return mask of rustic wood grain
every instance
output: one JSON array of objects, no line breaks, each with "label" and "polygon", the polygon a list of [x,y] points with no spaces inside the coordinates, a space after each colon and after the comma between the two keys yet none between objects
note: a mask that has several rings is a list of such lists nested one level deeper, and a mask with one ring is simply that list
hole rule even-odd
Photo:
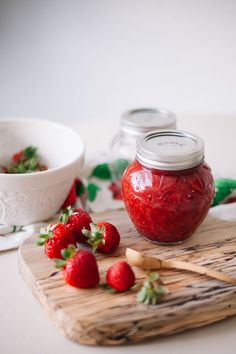
[{"label": "rustic wood grain", "polygon": [[[19,250],[19,262],[20,272],[34,294],[53,321],[66,336],[72,340],[85,344],[96,345],[115,345],[137,342],[158,336],[165,336],[188,329],[203,326],[226,318],[236,314],[236,286],[228,284],[199,275],[184,271],[166,270],[158,271],[171,292],[158,305],[148,306],[136,302],[136,291],[119,294],[110,294],[101,289],[80,290],[65,284],[59,271],[55,269],[52,262],[44,256],[43,249],[35,246],[37,235],[28,239]],[[105,273],[109,266],[116,261],[125,258],[126,246],[162,258],[173,258],[211,267],[236,277],[236,223],[218,220],[208,217],[193,236],[182,244],[171,246],[161,246],[150,243],[141,238],[129,220],[125,211],[115,211],[94,215],[93,220],[107,220],[117,225],[122,237],[121,247],[111,256],[97,255],[102,281],[104,281]],[[145,275],[142,269],[134,268],[138,280],[143,280]]]}]

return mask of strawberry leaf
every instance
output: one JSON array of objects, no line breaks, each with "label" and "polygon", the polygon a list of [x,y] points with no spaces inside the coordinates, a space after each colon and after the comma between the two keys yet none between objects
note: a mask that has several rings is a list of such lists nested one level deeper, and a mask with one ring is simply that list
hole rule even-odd
[{"label": "strawberry leaf", "polygon": [[41,234],[40,233],[39,238],[47,239],[48,238],[48,234]]},{"label": "strawberry leaf", "polygon": [[75,254],[77,250],[75,246],[76,245],[70,245],[66,248],[61,250],[61,254],[65,261],[66,260],[67,260],[71,258]]},{"label": "strawberry leaf", "polygon": [[138,294],[137,297],[137,301],[140,302],[144,302],[146,298],[146,292],[145,288],[142,288]]},{"label": "strawberry leaf", "polygon": [[102,283],[104,284],[99,284],[99,288],[101,288],[108,292],[109,293],[113,294],[118,293],[118,291],[109,286],[107,283]]},{"label": "strawberry leaf", "polygon": [[105,225],[103,225],[100,227],[95,223],[90,223],[90,230],[88,230],[84,228],[82,230],[83,235],[88,238],[87,243],[92,246],[93,253],[94,252],[95,252],[99,246],[101,244],[105,244],[104,233],[105,235],[106,229]]},{"label": "strawberry leaf", "polygon": [[56,268],[62,268],[66,265],[66,261],[61,259],[54,259],[55,264]]},{"label": "strawberry leaf", "polygon": [[133,285],[131,289],[134,290],[138,289],[142,286],[141,285],[140,283],[137,283]]},{"label": "strawberry leaf", "polygon": [[45,241],[43,240],[38,240],[36,243],[37,246],[43,246],[45,243]]},{"label": "strawberry leaf", "polygon": [[151,272],[148,276],[149,281],[153,281],[152,282],[158,279],[159,278],[159,274],[156,272]]},{"label": "strawberry leaf", "polygon": [[59,217],[60,222],[64,223],[64,224],[68,222],[70,216],[73,215],[74,211],[75,213],[75,209],[70,206],[68,206],[68,207],[62,210],[61,212],[60,219]]},{"label": "strawberry leaf", "polygon": [[169,292],[168,288],[162,285],[162,281],[159,276],[159,274],[155,272],[152,272],[147,274],[147,279],[144,281],[142,289],[139,292],[137,296],[137,300],[138,302],[142,302],[148,305],[155,305],[161,300],[163,296]]},{"label": "strawberry leaf", "polygon": [[37,157],[37,148],[32,146],[28,146],[24,151],[24,157],[28,159],[30,159],[34,157]]}]

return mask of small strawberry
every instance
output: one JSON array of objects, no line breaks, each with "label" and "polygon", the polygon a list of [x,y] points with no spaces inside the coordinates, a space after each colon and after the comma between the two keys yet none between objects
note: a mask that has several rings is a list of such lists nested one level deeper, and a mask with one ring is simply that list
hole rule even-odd
[{"label": "small strawberry", "polygon": [[134,285],[135,281],[135,277],[134,273],[132,269],[128,263],[124,261],[120,261],[112,265],[108,270],[106,275],[106,279],[108,286],[114,289],[119,292],[123,292],[128,290],[129,289]]},{"label": "small strawberry", "polygon": [[102,222],[95,223],[91,223],[90,226],[91,231],[84,229],[82,230],[83,234],[87,237],[87,241],[92,247],[93,251],[97,251],[101,253],[105,253],[106,254],[111,253],[116,250],[116,249],[119,245],[120,241],[120,235],[117,229],[113,224],[106,222],[102,221]]},{"label": "small strawberry", "polygon": [[65,282],[72,286],[79,288],[92,288],[97,286],[99,282],[99,273],[97,264],[96,259],[92,253],[88,251],[84,250],[77,250],[75,246],[71,245],[66,249],[62,250],[62,256],[64,260],[59,259],[55,260],[56,266],[63,269],[63,275]]},{"label": "small strawberry", "polygon": [[76,242],[75,240],[72,232],[61,223],[57,223],[59,224],[51,224],[46,227],[47,228],[42,228],[40,231],[40,236],[39,234],[40,240],[36,243],[40,246],[45,245],[45,253],[47,257],[52,259],[55,258],[62,258],[61,254],[61,250],[67,247],[72,244],[76,246]]},{"label": "small strawberry", "polygon": [[90,229],[90,223],[92,223],[92,220],[89,214],[84,210],[80,208],[76,208],[76,209],[70,206],[63,210],[62,211],[60,218],[60,222],[66,225],[66,227],[72,231],[77,242],[87,243],[87,238],[83,235],[82,230],[83,228],[88,229]]}]

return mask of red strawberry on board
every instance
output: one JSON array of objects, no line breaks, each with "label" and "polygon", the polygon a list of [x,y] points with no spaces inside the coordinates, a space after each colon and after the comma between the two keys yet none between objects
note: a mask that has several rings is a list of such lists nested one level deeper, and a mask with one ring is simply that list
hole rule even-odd
[{"label": "red strawberry on board", "polygon": [[132,269],[128,263],[124,261],[120,261],[112,265],[108,270],[106,276],[106,280],[109,287],[119,292],[123,292],[128,290],[134,285],[135,281],[135,277],[134,273]]},{"label": "red strawberry on board", "polygon": [[76,208],[76,209],[70,206],[62,210],[60,218],[60,222],[64,224],[67,228],[71,230],[73,234],[76,241],[79,242],[85,243],[87,242],[87,238],[83,235],[82,230],[83,228],[90,229],[90,225],[92,222],[92,220],[89,214],[84,210],[80,208]]},{"label": "red strawberry on board", "polygon": [[65,260],[59,259],[55,260],[56,266],[63,269],[63,275],[65,282],[72,286],[79,288],[92,288],[97,286],[99,282],[99,273],[97,264],[95,256],[91,252],[84,250],[77,250],[75,246],[70,246],[62,251],[62,256]]},{"label": "red strawberry on board", "polygon": [[66,248],[67,247],[72,244],[76,246],[76,242],[73,233],[61,223],[57,223],[59,224],[51,224],[46,227],[47,228],[42,228],[40,231],[40,236],[39,234],[40,240],[36,244],[40,246],[45,245],[45,253],[47,257],[52,259],[55,258],[62,258],[61,254],[61,250]]},{"label": "red strawberry on board", "polygon": [[85,236],[87,237],[87,241],[92,247],[93,251],[97,251],[101,253],[105,253],[106,254],[111,253],[116,250],[119,245],[120,241],[120,235],[117,229],[113,224],[106,222],[102,221],[102,222],[95,223],[91,223],[90,226],[90,230],[83,229],[82,231]]}]

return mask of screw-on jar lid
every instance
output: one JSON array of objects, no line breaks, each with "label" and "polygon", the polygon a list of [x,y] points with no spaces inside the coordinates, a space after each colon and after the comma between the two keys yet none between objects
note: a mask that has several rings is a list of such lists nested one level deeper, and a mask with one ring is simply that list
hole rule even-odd
[{"label": "screw-on jar lid", "polygon": [[176,116],[171,112],[167,110],[162,109],[146,108],[142,108],[140,109],[130,110],[124,113],[122,117],[121,125],[121,129],[126,133],[134,135],[140,135],[148,132],[153,130],[162,129],[176,129]]},{"label": "screw-on jar lid", "polygon": [[163,170],[182,170],[191,168],[201,163],[204,159],[204,143],[201,138],[194,134],[178,130],[160,130],[151,132],[139,138],[137,142],[137,153],[136,157],[139,162],[146,167],[155,168]]}]

